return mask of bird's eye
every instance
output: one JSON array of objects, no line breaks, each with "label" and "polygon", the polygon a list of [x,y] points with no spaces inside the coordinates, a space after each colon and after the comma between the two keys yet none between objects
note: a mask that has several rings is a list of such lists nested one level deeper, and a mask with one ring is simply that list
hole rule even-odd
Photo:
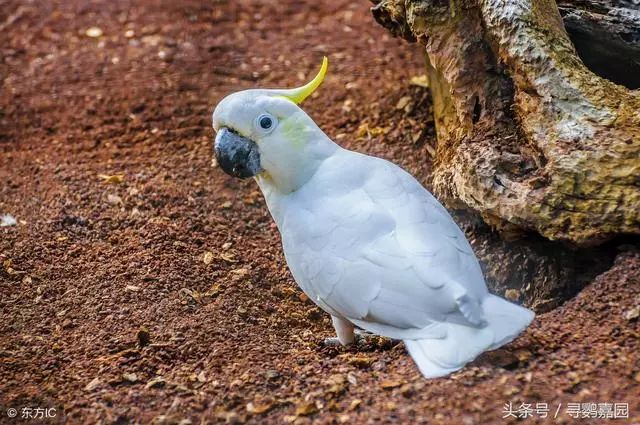
[{"label": "bird's eye", "polygon": [[261,114],[256,120],[256,126],[264,133],[268,133],[272,131],[275,127],[277,123],[276,118],[269,114]]},{"label": "bird's eye", "polygon": [[265,116],[260,119],[260,127],[265,130],[271,128],[272,124],[272,119],[269,117]]}]

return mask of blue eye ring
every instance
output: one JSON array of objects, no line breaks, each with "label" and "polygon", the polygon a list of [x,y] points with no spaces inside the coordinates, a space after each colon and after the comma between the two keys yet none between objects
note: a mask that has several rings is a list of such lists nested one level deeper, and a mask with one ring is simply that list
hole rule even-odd
[{"label": "blue eye ring", "polygon": [[270,133],[277,125],[277,119],[269,113],[265,113],[258,116],[255,121],[255,125],[258,130],[262,133]]}]

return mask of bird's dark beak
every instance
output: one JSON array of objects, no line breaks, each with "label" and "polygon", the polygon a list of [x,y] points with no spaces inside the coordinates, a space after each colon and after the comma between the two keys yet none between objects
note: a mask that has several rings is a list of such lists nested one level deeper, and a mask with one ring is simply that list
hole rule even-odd
[{"label": "bird's dark beak", "polygon": [[235,177],[244,178],[251,177],[259,174],[262,170],[260,162],[260,157],[257,144],[253,141],[241,136],[227,128],[224,127],[219,129],[215,138],[214,149],[218,163],[223,170],[228,174]]}]

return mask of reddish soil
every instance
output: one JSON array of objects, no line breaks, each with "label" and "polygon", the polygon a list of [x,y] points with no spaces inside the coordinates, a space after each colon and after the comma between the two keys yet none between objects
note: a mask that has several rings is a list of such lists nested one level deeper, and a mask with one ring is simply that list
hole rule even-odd
[{"label": "reddish soil", "polygon": [[[629,418],[614,423],[640,422],[640,349],[637,310],[640,306],[640,257],[636,247],[626,246],[612,267],[561,308],[539,316],[521,338],[448,378],[425,381],[400,345],[381,339],[348,348],[325,347],[321,341],[333,333],[328,318],[298,290],[285,265],[277,233],[254,181],[236,181],[211,165],[213,133],[209,123],[213,105],[227,93],[249,87],[298,85],[315,72],[323,54],[330,58],[330,75],[305,108],[327,133],[346,147],[390,158],[427,182],[433,129],[419,130],[430,118],[426,89],[408,84],[411,77],[421,73],[420,50],[391,38],[371,19],[366,1],[273,1],[29,1],[12,0],[0,2],[0,213],[16,216],[19,225],[0,230],[0,423],[16,423],[7,417],[8,408],[56,407],[57,417],[43,422],[90,423],[177,423],[245,422],[260,423],[414,423],[475,424],[516,422],[513,418],[503,419],[505,403],[547,403],[554,420],[535,415],[524,422],[601,422],[570,417],[567,403],[629,403]],[[104,180],[100,175],[124,175],[122,182]]]}]

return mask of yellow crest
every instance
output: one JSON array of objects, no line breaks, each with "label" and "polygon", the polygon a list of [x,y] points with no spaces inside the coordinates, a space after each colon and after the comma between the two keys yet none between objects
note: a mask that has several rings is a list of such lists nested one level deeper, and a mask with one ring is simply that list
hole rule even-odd
[{"label": "yellow crest", "polygon": [[328,58],[325,56],[323,59],[321,67],[319,71],[313,79],[308,83],[301,87],[287,90],[282,90],[279,94],[283,96],[297,104],[301,103],[308,97],[320,86],[323,81],[328,68]]}]

